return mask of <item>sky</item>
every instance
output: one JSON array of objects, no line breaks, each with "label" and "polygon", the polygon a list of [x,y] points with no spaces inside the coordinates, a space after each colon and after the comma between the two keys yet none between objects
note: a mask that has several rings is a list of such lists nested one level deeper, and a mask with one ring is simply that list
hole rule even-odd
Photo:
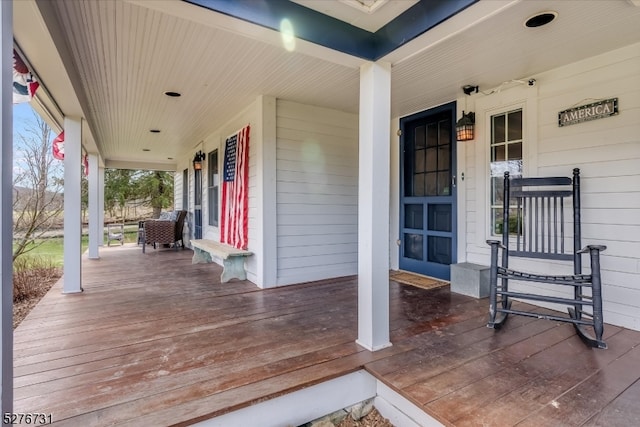
[{"label": "sky", "polygon": [[19,140],[18,135],[22,133],[23,134],[26,127],[28,127],[31,122],[32,124],[34,117],[34,112],[32,108],[29,103],[22,103],[18,104],[13,104],[13,126],[14,146]]}]

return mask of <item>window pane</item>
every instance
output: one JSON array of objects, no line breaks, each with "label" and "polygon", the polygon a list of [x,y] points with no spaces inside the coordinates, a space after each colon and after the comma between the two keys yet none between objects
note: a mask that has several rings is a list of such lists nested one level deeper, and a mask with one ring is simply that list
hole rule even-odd
[{"label": "window pane", "polygon": [[424,125],[422,126],[417,126],[414,132],[415,142],[415,149],[425,148],[426,140],[426,136],[425,134],[426,130]]},{"label": "window pane", "polygon": [[446,172],[438,172],[438,195],[445,196],[450,195],[450,187],[451,179],[450,174],[447,170]]},{"label": "window pane", "polygon": [[442,264],[451,264],[451,251],[451,238],[434,236],[428,236],[428,261],[437,263]]},{"label": "window pane", "polygon": [[425,195],[429,196],[433,196],[437,195],[437,172],[433,172],[435,173],[431,173],[425,174],[426,180],[426,184]]},{"label": "window pane", "polygon": [[428,207],[428,229],[434,231],[442,231],[447,232],[451,231],[451,213],[452,209],[450,204],[430,204]]},{"label": "window pane", "polygon": [[442,171],[450,169],[450,145],[447,144],[439,147],[438,154],[438,170]]},{"label": "window pane", "polygon": [[208,224],[212,226],[217,226],[219,217],[218,206],[219,173],[218,156],[218,150],[213,150],[208,155],[208,178],[207,183],[208,189],[207,193],[208,197],[208,217],[209,219]]},{"label": "window pane", "polygon": [[404,256],[408,258],[419,260],[423,260],[423,236],[419,234],[414,234],[404,233]]},{"label": "window pane", "polygon": [[423,204],[405,204],[405,221],[404,228],[423,229]]},{"label": "window pane", "polygon": [[493,198],[492,196],[493,204],[502,206],[503,202],[504,181],[504,177],[493,177],[492,181]]},{"label": "window pane", "polygon": [[508,114],[508,138],[510,141],[514,140],[518,140],[522,139],[522,110],[518,110]]},{"label": "window pane", "polygon": [[434,147],[438,145],[438,127],[436,123],[432,123],[427,125],[427,147]]},{"label": "window pane", "polygon": [[505,149],[505,145],[500,145],[492,147],[492,162],[498,161],[502,161],[506,160]]},{"label": "window pane", "polygon": [[508,145],[508,156],[509,160],[518,160],[522,159],[522,143],[520,142],[516,142],[518,143],[513,143]]},{"label": "window pane", "polygon": [[499,115],[492,118],[492,127],[493,143],[505,142],[505,115]]}]

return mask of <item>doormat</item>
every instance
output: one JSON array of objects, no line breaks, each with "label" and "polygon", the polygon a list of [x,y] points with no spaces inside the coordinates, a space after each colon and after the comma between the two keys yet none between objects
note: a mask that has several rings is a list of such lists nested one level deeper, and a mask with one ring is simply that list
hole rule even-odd
[{"label": "doormat", "polygon": [[410,285],[424,289],[433,289],[448,286],[449,282],[444,281],[437,279],[425,276],[407,272],[401,271],[397,271],[393,272],[390,272],[390,280],[400,283]]}]

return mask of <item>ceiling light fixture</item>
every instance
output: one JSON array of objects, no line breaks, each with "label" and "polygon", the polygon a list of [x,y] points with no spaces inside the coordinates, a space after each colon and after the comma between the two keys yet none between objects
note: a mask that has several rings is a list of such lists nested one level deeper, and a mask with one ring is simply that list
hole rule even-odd
[{"label": "ceiling light fixture", "polygon": [[534,28],[546,25],[550,23],[555,20],[558,15],[558,13],[554,11],[543,11],[545,12],[540,12],[530,17],[525,21],[524,25],[529,28]]}]

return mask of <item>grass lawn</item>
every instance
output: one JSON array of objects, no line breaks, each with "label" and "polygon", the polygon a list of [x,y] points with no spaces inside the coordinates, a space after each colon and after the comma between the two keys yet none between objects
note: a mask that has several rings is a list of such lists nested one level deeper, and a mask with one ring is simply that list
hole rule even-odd
[{"label": "grass lawn", "polygon": [[[36,256],[50,259],[52,264],[55,266],[62,266],[64,257],[63,252],[63,237],[51,237],[53,238],[43,239],[37,241],[37,247],[25,254],[24,256]],[[137,231],[127,231],[125,233],[125,243],[133,243],[137,242]],[[88,248],[88,235],[82,235],[82,253]]]}]

